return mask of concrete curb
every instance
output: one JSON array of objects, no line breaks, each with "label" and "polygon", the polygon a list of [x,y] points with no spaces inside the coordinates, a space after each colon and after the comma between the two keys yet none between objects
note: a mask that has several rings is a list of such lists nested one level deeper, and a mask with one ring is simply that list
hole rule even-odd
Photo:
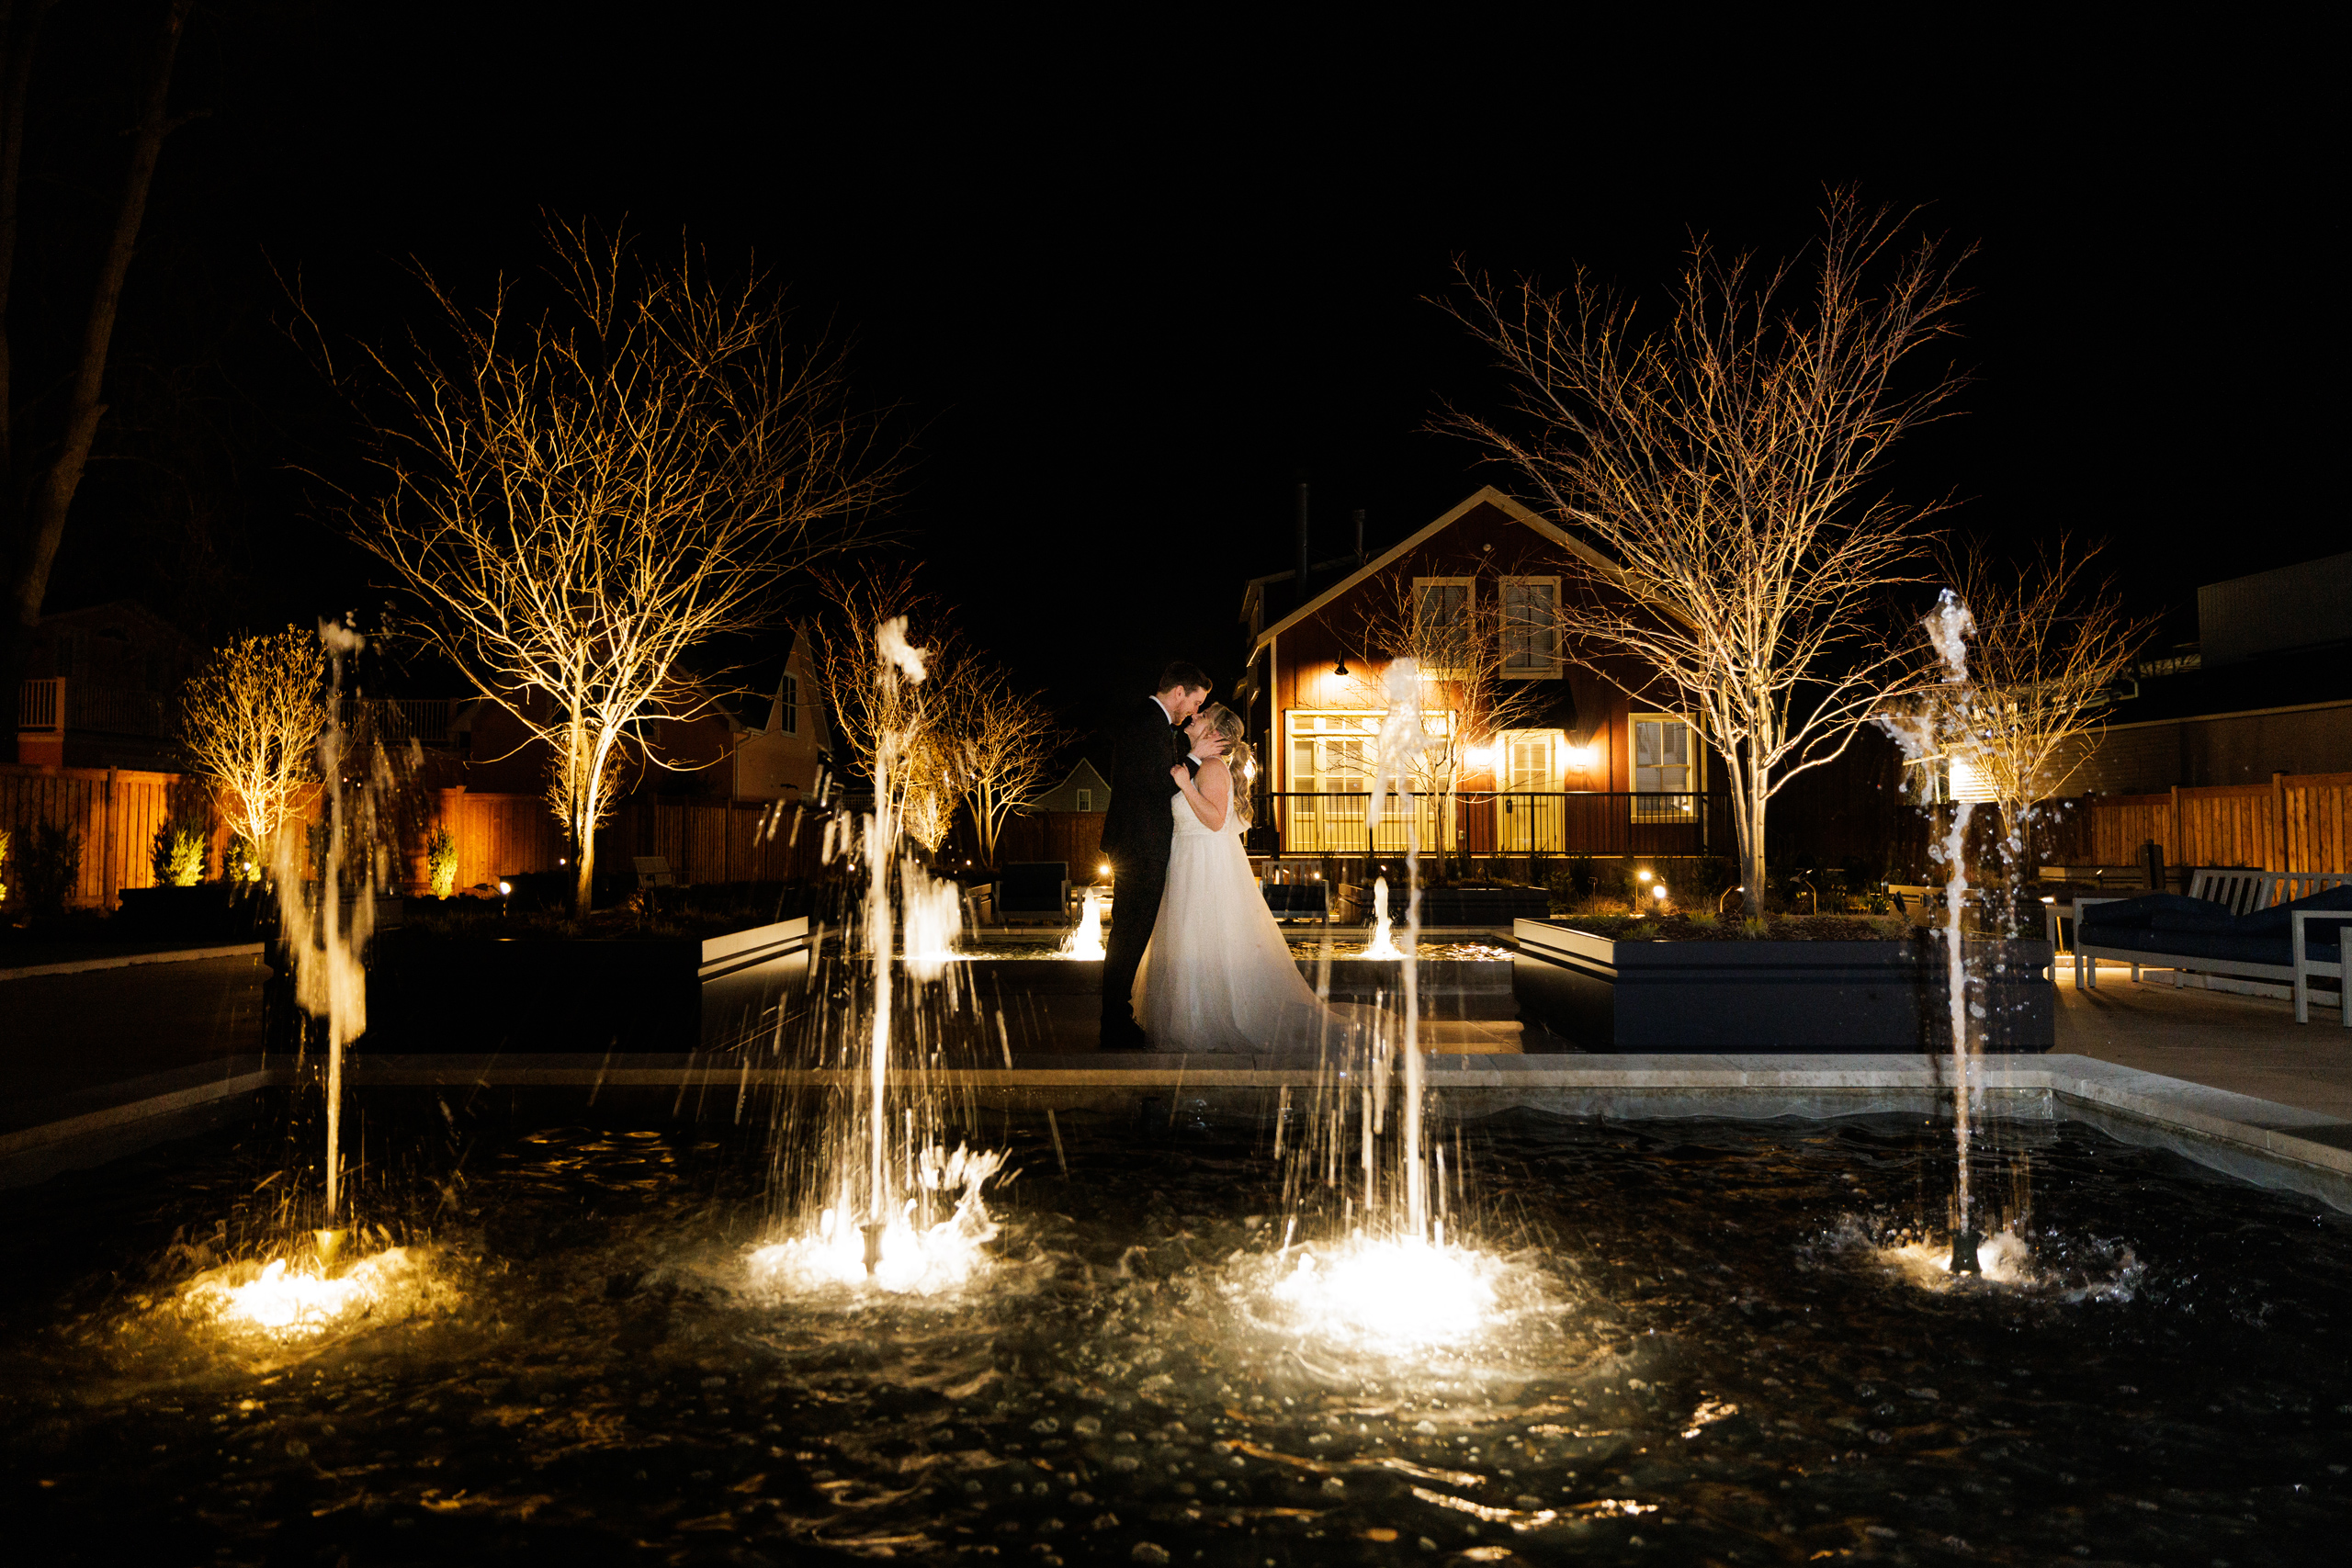
[{"label": "concrete curb", "polygon": [[0,982],[50,976],[72,975],[145,964],[175,963],[227,957],[258,955],[264,953],[266,943],[250,942],[141,953],[123,954],[56,964],[0,968]]},{"label": "concrete curb", "polygon": [[[1952,1070],[1947,1058],[1915,1055],[1810,1057],[1690,1055],[1587,1057],[1430,1055],[1425,1077],[1443,1115],[1470,1118],[1519,1109],[1566,1118],[1622,1120],[1824,1118],[1877,1112],[1933,1113],[1950,1100]],[[2007,1118],[2081,1120],[2125,1142],[2161,1148],[2255,1185],[2298,1192],[2352,1213],[2352,1121],[2072,1055],[1980,1059],[1973,1080],[1994,1111]],[[1054,1111],[1133,1118],[1147,1097],[1225,1114],[1264,1115],[1283,1089],[1312,1092],[1318,1080],[1314,1066],[1285,1057],[1140,1054],[1104,1066],[1104,1057],[1016,1057],[1013,1068],[986,1067],[953,1073],[957,1090],[988,1111]],[[863,1078],[852,1070],[757,1067],[692,1055],[359,1055],[345,1069],[353,1089],[454,1087],[559,1090],[834,1088]],[[98,1163],[232,1114],[237,1096],[293,1082],[291,1063],[243,1057],[203,1083],[154,1081],[160,1092],[0,1136],[0,1186],[20,1186],[57,1170]]]}]

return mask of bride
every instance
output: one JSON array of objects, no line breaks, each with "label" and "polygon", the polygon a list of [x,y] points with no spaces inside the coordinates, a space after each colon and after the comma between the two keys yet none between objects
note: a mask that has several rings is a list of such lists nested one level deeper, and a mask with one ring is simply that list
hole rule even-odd
[{"label": "bride", "polygon": [[1170,770],[1181,793],[1170,799],[1174,834],[1161,906],[1135,987],[1135,1014],[1147,1034],[1160,1050],[1264,1050],[1311,1045],[1328,1031],[1335,1034],[1349,1023],[1345,1010],[1326,1007],[1306,985],[1251,873],[1241,835],[1247,824],[1246,802],[1235,783],[1255,772],[1240,717],[1221,705],[1208,705],[1188,722],[1186,734],[1196,742],[1213,734],[1226,741],[1225,756],[1203,762],[1196,781],[1182,764]]}]

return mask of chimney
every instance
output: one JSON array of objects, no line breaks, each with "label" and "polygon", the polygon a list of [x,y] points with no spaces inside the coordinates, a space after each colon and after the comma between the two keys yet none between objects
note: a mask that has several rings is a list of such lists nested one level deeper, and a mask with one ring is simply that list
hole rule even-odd
[{"label": "chimney", "polygon": [[1295,583],[1298,604],[1305,604],[1308,596],[1309,558],[1308,485],[1303,481],[1296,486],[1296,542]]},{"label": "chimney", "polygon": [[1365,560],[1364,539],[1364,525],[1365,513],[1363,509],[1356,509],[1352,515],[1354,529],[1354,558],[1357,569],[1361,570]]}]

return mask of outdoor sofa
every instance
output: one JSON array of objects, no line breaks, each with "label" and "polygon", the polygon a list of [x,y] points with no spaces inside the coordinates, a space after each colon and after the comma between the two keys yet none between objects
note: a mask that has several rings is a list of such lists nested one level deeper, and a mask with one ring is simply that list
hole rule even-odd
[{"label": "outdoor sofa", "polygon": [[[2136,981],[2143,965],[2279,983],[2291,987],[2297,1022],[2308,1022],[2311,980],[2332,977],[2338,989],[2340,1022],[2352,1028],[2352,986],[2346,986],[2343,930],[2352,919],[2352,875],[2198,870],[2188,895],[2155,893],[2127,898],[2079,898],[2074,904],[2076,987],[2096,988],[2098,960],[2127,963]],[[2281,889],[2315,888],[2288,903],[2276,901]]]}]

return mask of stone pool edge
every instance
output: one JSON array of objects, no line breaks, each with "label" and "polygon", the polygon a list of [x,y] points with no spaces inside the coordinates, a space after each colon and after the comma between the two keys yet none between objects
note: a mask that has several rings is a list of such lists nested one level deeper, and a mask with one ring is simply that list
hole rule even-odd
[{"label": "stone pool edge", "polygon": [[[1433,1055],[1427,1057],[1427,1080],[1451,1117],[1478,1117],[1513,1110],[1615,1120],[1827,1118],[1883,1112],[1931,1113],[1951,1092],[1950,1060],[1935,1056],[1649,1055],[1575,1056]],[[2127,1143],[2165,1148],[2202,1166],[2268,1189],[2296,1191],[2352,1213],[2352,1121],[2081,1056],[1983,1058],[1975,1081],[2002,1116],[2083,1121]],[[1312,1090],[1316,1071],[1290,1057],[1155,1054],[1106,1063],[1099,1056],[1016,1057],[1014,1068],[976,1068],[956,1076],[978,1104],[990,1111],[1075,1112],[1133,1118],[1148,1098],[1212,1113],[1265,1114],[1283,1089]],[[292,1065],[248,1056],[123,1087],[136,1097],[0,1134],[0,1187],[25,1187],[62,1170],[87,1168],[235,1118],[259,1091],[294,1083]],[[448,1087],[630,1091],[828,1086],[845,1075],[823,1070],[750,1068],[688,1055],[361,1056],[348,1069],[352,1088]]]}]

